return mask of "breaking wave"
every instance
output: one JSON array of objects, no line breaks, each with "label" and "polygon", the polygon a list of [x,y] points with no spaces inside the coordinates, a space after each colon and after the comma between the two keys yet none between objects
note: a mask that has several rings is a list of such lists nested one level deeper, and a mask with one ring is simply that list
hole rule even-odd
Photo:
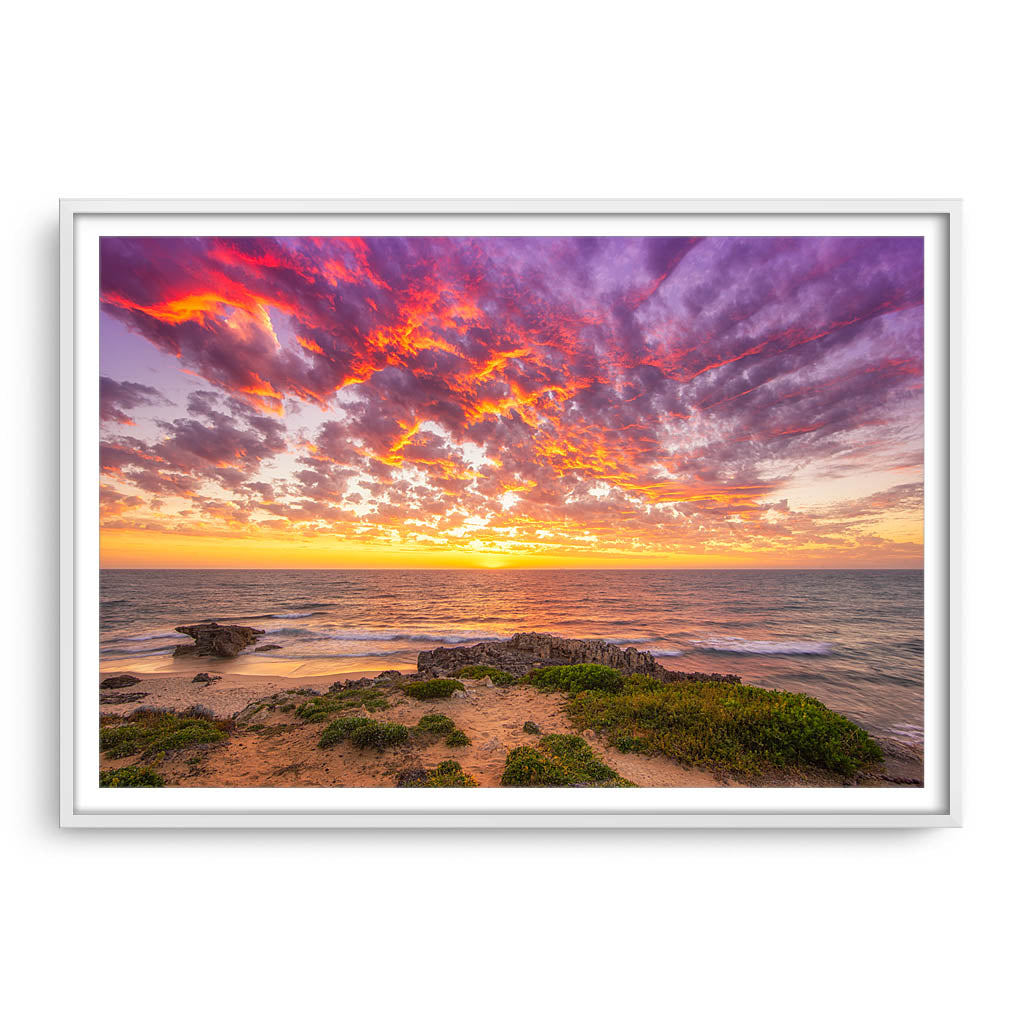
[{"label": "breaking wave", "polygon": [[822,642],[746,640],[740,637],[710,636],[697,640],[689,641],[692,646],[704,650],[710,650],[740,654],[765,655],[827,655],[831,653],[832,645]]}]

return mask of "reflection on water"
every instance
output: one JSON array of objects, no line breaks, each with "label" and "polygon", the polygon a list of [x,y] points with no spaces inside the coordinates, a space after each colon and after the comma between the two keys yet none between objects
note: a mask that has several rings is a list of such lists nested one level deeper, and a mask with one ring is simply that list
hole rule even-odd
[{"label": "reflection on water", "polygon": [[282,650],[241,656],[229,662],[231,672],[300,676],[413,667],[419,650],[509,637],[513,632],[533,630],[581,638],[600,638],[650,651],[671,668],[736,673],[749,683],[807,692],[877,732],[913,739],[922,734],[923,631],[923,575],[921,571],[476,570],[248,571],[104,570],[101,575],[101,666],[102,670],[181,671],[170,652],[177,642],[189,642],[172,627],[206,618],[243,623],[267,630],[263,642],[282,644]]}]

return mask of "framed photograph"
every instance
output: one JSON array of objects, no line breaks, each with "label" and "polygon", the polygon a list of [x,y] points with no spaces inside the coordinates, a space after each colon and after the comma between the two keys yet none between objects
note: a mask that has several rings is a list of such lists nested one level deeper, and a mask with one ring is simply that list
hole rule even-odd
[{"label": "framed photograph", "polygon": [[79,827],[895,827],[960,824],[956,405],[960,207],[956,201],[69,201],[61,203],[62,527],[61,825]]}]

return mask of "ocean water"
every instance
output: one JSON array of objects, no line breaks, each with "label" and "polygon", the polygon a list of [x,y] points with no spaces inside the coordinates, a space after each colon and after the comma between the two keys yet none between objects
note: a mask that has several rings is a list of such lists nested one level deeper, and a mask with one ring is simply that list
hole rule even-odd
[{"label": "ocean water", "polygon": [[[100,593],[101,671],[180,671],[183,663],[170,655],[174,645],[191,641],[174,632],[174,626],[209,619],[264,628],[263,642],[283,645],[281,651],[243,654],[230,662],[230,672],[306,676],[393,668],[413,670],[419,650],[506,638],[519,631],[539,631],[579,638],[598,638],[652,652],[667,668],[735,674],[748,684],[807,692],[878,734],[919,741],[923,727],[923,573],[919,571],[729,570],[215,570],[102,570]],[[210,667],[190,658],[188,670]]]}]

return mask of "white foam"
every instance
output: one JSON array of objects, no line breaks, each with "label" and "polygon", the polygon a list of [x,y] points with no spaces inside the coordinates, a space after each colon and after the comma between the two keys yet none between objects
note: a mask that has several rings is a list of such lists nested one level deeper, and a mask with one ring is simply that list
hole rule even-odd
[{"label": "white foam", "polygon": [[747,640],[741,637],[717,636],[709,636],[698,640],[689,641],[691,645],[700,649],[743,654],[776,655],[828,655],[833,648],[828,643],[808,641],[779,641]]}]

